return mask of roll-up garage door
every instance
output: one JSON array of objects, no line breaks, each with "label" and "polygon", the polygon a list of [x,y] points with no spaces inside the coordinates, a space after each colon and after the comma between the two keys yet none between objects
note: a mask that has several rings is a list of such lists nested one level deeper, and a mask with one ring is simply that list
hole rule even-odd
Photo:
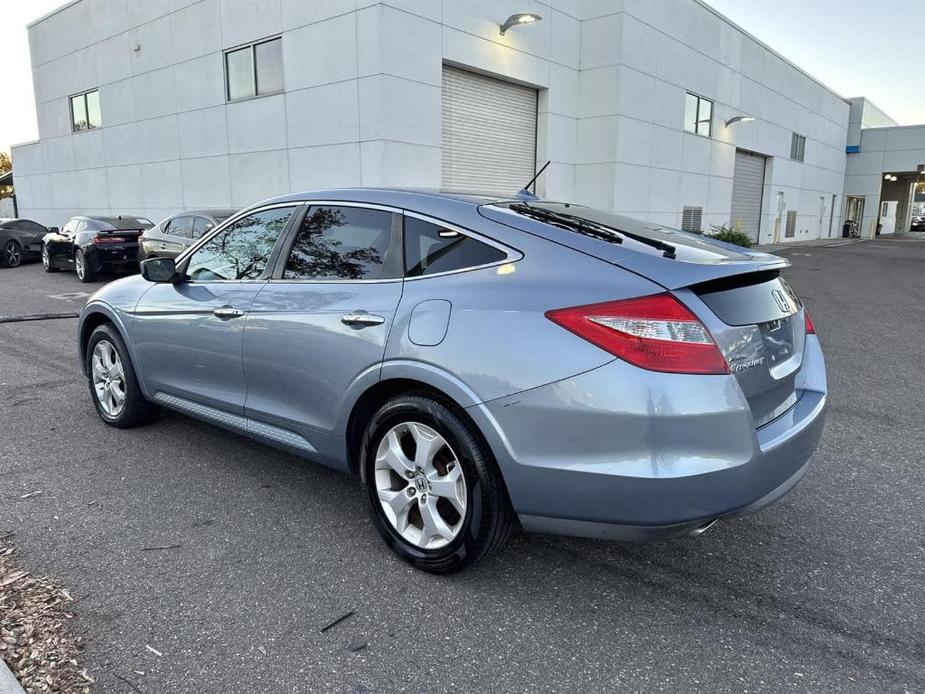
[{"label": "roll-up garage door", "polygon": [[512,195],[524,187],[534,175],[536,160],[537,90],[451,67],[445,66],[443,72],[443,93],[442,180],[444,189],[464,192]]},{"label": "roll-up garage door", "polygon": [[736,153],[732,198],[731,221],[733,225],[738,224],[743,232],[747,234],[753,241],[758,242],[760,229],[766,158],[762,156],[738,149]]}]

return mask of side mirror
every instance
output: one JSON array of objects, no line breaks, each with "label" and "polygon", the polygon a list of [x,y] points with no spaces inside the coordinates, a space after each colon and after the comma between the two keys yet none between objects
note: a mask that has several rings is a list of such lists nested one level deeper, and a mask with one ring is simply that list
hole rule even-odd
[{"label": "side mirror", "polygon": [[174,283],[181,280],[182,276],[177,271],[174,258],[153,258],[141,262],[141,274],[148,282],[163,283]]},{"label": "side mirror", "polygon": [[59,233],[60,231],[59,227],[55,226],[51,226],[53,227],[48,227],[47,229],[49,233]]}]

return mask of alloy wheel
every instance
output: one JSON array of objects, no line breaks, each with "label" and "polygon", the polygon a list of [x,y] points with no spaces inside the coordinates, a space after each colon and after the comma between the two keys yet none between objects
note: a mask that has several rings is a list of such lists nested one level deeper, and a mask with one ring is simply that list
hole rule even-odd
[{"label": "alloy wheel", "polygon": [[124,369],[119,354],[112,343],[105,339],[99,341],[94,348],[91,362],[92,380],[98,403],[105,414],[110,417],[118,417],[124,408],[126,396],[126,389]]},{"label": "alloy wheel", "polygon": [[78,251],[75,256],[75,271],[79,279],[83,280],[85,275],[85,263],[82,251]]},{"label": "alloy wheel", "polygon": [[460,533],[465,519],[467,506],[467,491],[463,469],[457,457],[445,439],[433,428],[414,422],[403,422],[390,429],[379,443],[375,463],[375,487],[382,510],[392,526],[405,541],[421,549],[438,549],[452,542]]},{"label": "alloy wheel", "polygon": [[49,252],[47,246],[43,244],[42,249],[42,260],[43,266],[47,271],[50,267],[50,259]]},{"label": "alloy wheel", "polygon": [[6,245],[4,249],[4,258],[8,267],[17,267],[21,262],[21,250],[18,243],[11,240]]}]

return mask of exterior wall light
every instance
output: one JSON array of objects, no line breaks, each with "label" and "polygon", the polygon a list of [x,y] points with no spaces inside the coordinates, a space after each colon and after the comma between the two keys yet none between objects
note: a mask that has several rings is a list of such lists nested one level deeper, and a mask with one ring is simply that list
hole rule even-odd
[{"label": "exterior wall light", "polygon": [[505,35],[507,31],[513,27],[525,24],[534,23],[543,19],[540,15],[533,13],[518,13],[510,16],[504,23],[500,25],[500,35]]},{"label": "exterior wall light", "polygon": [[740,115],[738,116],[734,116],[725,121],[725,127],[729,127],[737,123],[744,122],[751,122],[755,120],[755,117],[747,116]]}]

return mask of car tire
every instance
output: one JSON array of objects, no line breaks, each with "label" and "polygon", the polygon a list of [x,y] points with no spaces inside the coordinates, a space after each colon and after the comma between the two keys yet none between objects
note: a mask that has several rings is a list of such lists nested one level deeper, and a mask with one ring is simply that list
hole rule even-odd
[{"label": "car tire", "polygon": [[22,261],[22,246],[16,240],[10,239],[5,243],[0,251],[0,266],[10,268],[19,266]]},{"label": "car tire", "polygon": [[82,249],[78,249],[75,253],[75,271],[79,280],[84,283],[89,283],[95,281],[95,274],[87,265],[86,257]]},{"label": "car tire", "polygon": [[[417,568],[435,574],[450,574],[469,567],[499,547],[509,534],[514,522],[514,516],[499,469],[489,448],[475,427],[456,406],[425,393],[409,393],[392,398],[379,409],[368,424],[360,449],[361,475],[368,498],[373,521],[382,538],[397,555]],[[424,528],[440,528],[443,534],[428,533]],[[403,456],[391,455],[397,444]],[[432,463],[426,464],[429,450]]]},{"label": "car tire", "polygon": [[[92,401],[101,419],[108,425],[122,429],[137,427],[152,422],[158,416],[159,408],[144,397],[140,387],[127,349],[117,330],[110,324],[104,323],[96,328],[89,338],[85,352],[85,369]],[[111,387],[105,388],[106,383]]]},{"label": "car tire", "polygon": [[43,243],[41,252],[42,264],[45,272],[50,273],[59,272],[59,268],[57,268],[52,265],[49,251],[47,245]]}]

